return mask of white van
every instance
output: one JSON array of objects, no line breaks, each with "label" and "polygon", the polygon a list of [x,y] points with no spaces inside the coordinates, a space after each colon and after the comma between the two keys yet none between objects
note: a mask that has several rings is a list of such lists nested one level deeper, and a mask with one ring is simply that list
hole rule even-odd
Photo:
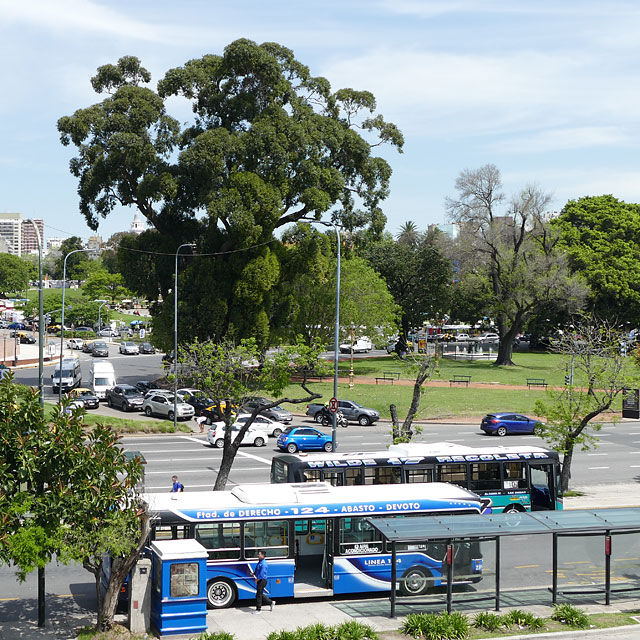
[{"label": "white van", "polygon": [[80,385],[82,381],[82,374],[79,360],[74,357],[62,358],[62,363],[58,362],[53,374],[51,376],[53,389],[54,393],[58,393],[60,385],[63,391],[68,391]]},{"label": "white van", "polygon": [[363,336],[355,340],[353,344],[349,343],[341,344],[339,348],[341,353],[351,353],[352,350],[354,354],[355,353],[367,353],[372,350],[373,346],[371,339]]},{"label": "white van", "polygon": [[100,400],[104,400],[106,395],[106,391],[116,385],[116,380],[113,365],[107,361],[91,362],[90,373],[90,380],[89,384],[90,388],[93,392]]}]

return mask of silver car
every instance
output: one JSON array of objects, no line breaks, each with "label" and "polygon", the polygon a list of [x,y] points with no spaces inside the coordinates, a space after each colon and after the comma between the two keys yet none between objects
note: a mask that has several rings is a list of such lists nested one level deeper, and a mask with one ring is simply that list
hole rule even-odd
[{"label": "silver car", "polygon": [[128,341],[120,343],[119,351],[121,354],[134,355],[139,355],[139,348],[137,344],[133,342]]},{"label": "silver car", "polygon": [[[170,420],[174,420],[174,396],[166,393],[152,393],[145,398],[142,408],[145,414],[149,417],[156,415],[168,418]],[[177,419],[188,419],[193,417],[195,412],[192,406],[183,402],[177,402],[176,407],[176,413]]]}]

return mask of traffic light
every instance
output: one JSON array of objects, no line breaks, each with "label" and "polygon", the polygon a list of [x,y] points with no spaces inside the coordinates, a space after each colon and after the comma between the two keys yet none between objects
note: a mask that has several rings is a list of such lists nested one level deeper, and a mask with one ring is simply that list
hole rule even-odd
[{"label": "traffic light", "polygon": [[45,321],[48,326],[51,322],[51,314],[49,313],[48,312],[45,316]]},{"label": "traffic light", "polygon": [[570,384],[570,377],[569,375],[565,375],[565,386],[569,386]]}]

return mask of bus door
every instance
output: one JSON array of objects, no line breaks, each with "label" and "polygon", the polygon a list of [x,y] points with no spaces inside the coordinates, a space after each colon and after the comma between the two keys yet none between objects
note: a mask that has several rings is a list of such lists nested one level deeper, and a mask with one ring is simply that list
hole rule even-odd
[{"label": "bus door", "polygon": [[531,494],[531,506],[532,510],[555,510],[555,469],[553,463],[535,462],[530,462],[529,467]]},{"label": "bus door", "polygon": [[315,591],[327,589],[325,576],[330,562],[332,562],[332,555],[328,555],[326,550],[332,535],[327,535],[329,521],[321,519],[294,520],[295,544],[295,562],[294,595],[299,596],[309,595]]},{"label": "bus door", "polygon": [[326,521],[325,539],[324,543],[321,576],[323,580],[325,588],[329,589],[333,589],[334,548],[335,520],[331,519]]}]

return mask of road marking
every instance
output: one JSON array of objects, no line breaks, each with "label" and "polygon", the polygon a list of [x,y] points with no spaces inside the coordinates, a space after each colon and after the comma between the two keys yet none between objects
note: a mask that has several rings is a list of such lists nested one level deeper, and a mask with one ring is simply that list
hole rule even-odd
[{"label": "road marking", "polygon": [[611,467],[589,467],[588,470],[595,470],[608,469]]},{"label": "road marking", "polygon": [[605,456],[610,455],[607,453],[591,453],[586,455],[590,456]]},{"label": "road marking", "polygon": [[446,440],[449,442],[464,442],[464,439],[450,439]]},{"label": "road marking", "polygon": [[640,468],[640,465],[630,465],[630,468]]},{"label": "road marking", "polygon": [[[213,471],[217,473],[217,469],[212,469],[209,467],[202,467],[198,469],[181,469],[179,474],[190,473],[194,473],[211,472]],[[145,474],[146,476],[151,475],[158,475],[162,474],[167,475],[171,472],[164,470],[162,471],[147,471]],[[263,467],[250,467],[246,468],[242,468],[237,470],[243,472],[247,471],[262,470],[265,468]]]},{"label": "road marking", "polygon": [[615,434],[607,433],[602,433],[602,431],[599,435],[599,437],[608,437],[613,435]]},{"label": "road marking", "polygon": [[588,564],[591,562],[589,561],[569,561],[561,563],[567,565],[582,564]]},{"label": "road marking", "polygon": [[0,598],[0,602],[16,601],[20,600],[20,598]]},{"label": "road marking", "polygon": [[534,564],[530,565],[526,565],[514,566],[515,570],[516,569],[535,568],[541,566],[538,564]]}]

